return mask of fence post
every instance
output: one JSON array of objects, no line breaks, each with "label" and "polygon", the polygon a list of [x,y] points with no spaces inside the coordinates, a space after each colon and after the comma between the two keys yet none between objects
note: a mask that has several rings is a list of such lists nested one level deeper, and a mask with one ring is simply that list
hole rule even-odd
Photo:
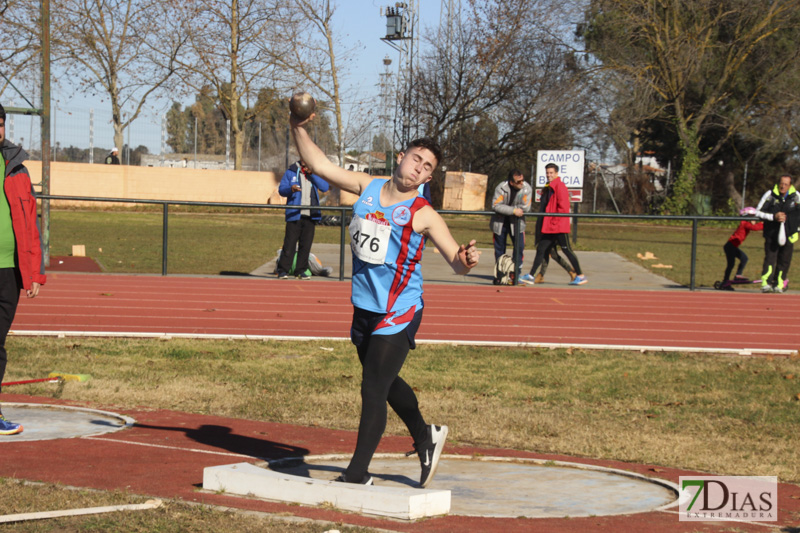
[{"label": "fence post", "polygon": [[230,155],[231,149],[230,151],[231,131],[231,121],[229,118],[226,122],[226,141],[225,164],[225,169],[228,170],[229,163],[230,159]]},{"label": "fence post", "polygon": [[166,124],[167,124],[166,119],[166,115],[162,115],[161,120],[161,141],[160,164],[162,167],[165,166],[165,161],[167,129]]},{"label": "fence post", "polygon": [[692,235],[691,254],[690,277],[690,290],[695,291],[696,258],[697,248],[697,232],[698,222],[697,218],[692,218]]},{"label": "fence post", "polygon": [[339,281],[344,281],[345,255],[345,229],[346,213],[349,208],[345,207],[340,209],[340,253],[339,270],[340,272],[339,277]]},{"label": "fence post", "polygon": [[94,164],[94,158],[93,154],[94,150],[94,109],[90,109],[89,124],[89,164]]},{"label": "fence post", "polygon": [[[572,237],[573,243],[577,244],[578,240],[578,217],[571,217],[572,227]],[[577,202],[572,204],[573,208],[573,214],[578,214],[579,210],[579,205]]]},{"label": "fence post", "polygon": [[519,281],[520,278],[521,254],[522,249],[520,243],[522,239],[521,231],[520,230],[522,217],[514,217],[514,248],[513,252],[514,272],[514,284],[516,285],[520,284]]},{"label": "fence post", "polygon": [[167,267],[168,245],[168,203],[164,202],[163,207],[162,237],[162,276],[167,276]]}]

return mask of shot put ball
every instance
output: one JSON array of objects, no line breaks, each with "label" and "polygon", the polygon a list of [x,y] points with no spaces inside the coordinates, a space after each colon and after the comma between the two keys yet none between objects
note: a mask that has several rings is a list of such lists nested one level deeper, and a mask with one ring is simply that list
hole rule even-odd
[{"label": "shot put ball", "polygon": [[290,112],[296,117],[301,120],[305,120],[315,111],[316,103],[313,97],[306,92],[296,92],[291,98],[289,104]]}]

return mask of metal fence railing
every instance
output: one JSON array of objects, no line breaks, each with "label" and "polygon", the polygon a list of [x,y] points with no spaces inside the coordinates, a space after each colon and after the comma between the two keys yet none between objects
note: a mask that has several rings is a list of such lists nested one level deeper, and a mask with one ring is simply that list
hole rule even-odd
[{"label": "metal fence railing", "polygon": [[[45,206],[49,206],[49,200],[161,205],[163,210],[162,225],[162,276],[168,275],[169,206],[190,206],[228,208],[247,208],[269,210],[282,210],[299,206],[238,203],[206,202],[166,200],[132,199],[93,197],[49,195],[37,195],[37,198],[46,202]],[[637,220],[691,221],[692,225],[689,290],[695,290],[698,231],[698,224],[702,221],[741,221],[747,217],[737,217],[643,215],[564,213],[562,214],[547,214],[547,216],[568,217],[575,219],[572,226],[573,240],[578,241],[578,219],[614,219]],[[339,281],[344,281],[345,259],[347,241],[346,218],[352,208],[348,206],[300,206],[340,214]],[[494,213],[490,211],[461,211],[439,210],[439,214],[457,216],[478,216],[491,217]],[[519,279],[519,258],[515,257],[514,262],[517,266],[515,279]],[[544,214],[543,213],[527,213],[525,217],[536,217]],[[520,234],[518,225],[513,233],[519,238]],[[515,245],[515,255],[522,247]]]}]

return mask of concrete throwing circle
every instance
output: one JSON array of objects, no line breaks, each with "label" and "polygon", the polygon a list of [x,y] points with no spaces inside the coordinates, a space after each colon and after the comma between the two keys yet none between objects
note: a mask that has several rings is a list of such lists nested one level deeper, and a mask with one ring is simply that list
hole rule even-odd
[{"label": "concrete throwing circle", "polygon": [[9,421],[21,424],[23,428],[22,432],[17,434],[0,436],[0,444],[5,443],[28,441],[49,440],[64,438],[94,436],[117,431],[133,425],[135,420],[126,416],[110,412],[78,407],[38,404],[10,403],[2,403],[3,414]]},{"label": "concrete throwing circle", "polygon": [[[442,455],[436,475],[428,489],[452,491],[450,515],[494,517],[562,518],[567,517],[606,516],[647,512],[677,505],[679,491],[676,485],[664,480],[650,478],[626,471],[582,464],[513,458]],[[395,454],[376,454],[370,466],[370,472],[377,486],[405,486],[418,487],[419,465],[418,459]],[[350,456],[328,455],[274,461],[266,465],[272,470],[303,477],[332,480],[347,468]]]}]

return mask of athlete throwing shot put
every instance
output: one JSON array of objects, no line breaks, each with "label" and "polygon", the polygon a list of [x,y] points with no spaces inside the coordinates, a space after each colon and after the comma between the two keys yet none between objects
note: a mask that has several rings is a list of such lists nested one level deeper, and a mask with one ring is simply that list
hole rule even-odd
[{"label": "athlete throwing shot put", "polygon": [[360,196],[354,205],[350,231],[353,268],[351,300],[354,306],[351,336],[362,366],[361,400],[362,406],[356,449],[347,469],[336,481],[352,483],[373,484],[368,468],[385,429],[387,418],[387,402],[403,421],[411,434],[422,467],[420,486],[425,488],[434,477],[448,431],[447,427],[427,424],[420,411],[415,393],[399,374],[410,349],[415,349],[415,337],[423,314],[421,259],[426,239],[430,239],[457,274],[465,274],[478,263],[480,252],[475,249],[475,239],[466,246],[455,241],[443,219],[418,192],[419,186],[429,181],[441,158],[441,149],[432,139],[419,139],[411,142],[406,151],[397,155],[397,167],[389,180],[374,178],[365,173],[349,171],[334,165],[313,142],[303,127],[314,115],[304,121],[293,115],[290,119],[292,133],[301,158],[313,172],[335,186]]}]

